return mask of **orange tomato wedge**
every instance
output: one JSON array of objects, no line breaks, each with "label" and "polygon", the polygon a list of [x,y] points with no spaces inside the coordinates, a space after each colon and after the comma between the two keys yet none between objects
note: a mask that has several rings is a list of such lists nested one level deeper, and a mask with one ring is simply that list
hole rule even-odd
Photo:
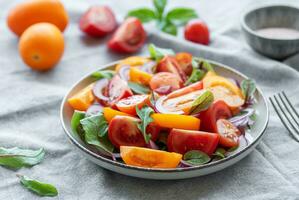
[{"label": "orange tomato wedge", "polygon": [[130,68],[129,73],[130,80],[133,82],[139,83],[140,84],[149,85],[149,83],[151,79],[153,76],[154,75],[145,72],[135,67],[131,67],[133,68]]},{"label": "orange tomato wedge", "polygon": [[116,116],[132,116],[128,114],[117,110],[115,110],[109,107],[104,107],[103,110],[103,114],[106,120],[109,122]]},{"label": "orange tomato wedge", "polygon": [[93,83],[91,84],[77,93],[75,95],[68,99],[68,103],[72,106],[73,109],[81,111],[86,111],[88,108],[93,102],[95,98],[92,92],[92,89],[94,84]]},{"label": "orange tomato wedge", "polygon": [[192,116],[176,114],[165,114],[155,113],[151,115],[151,116],[156,124],[161,127],[168,128],[173,128],[189,130],[199,130],[200,126],[200,119],[197,118]]},{"label": "orange tomato wedge", "polygon": [[180,162],[182,158],[182,155],[178,153],[170,152],[139,147],[127,146],[120,146],[120,154],[124,162],[129,165],[141,167],[154,168],[176,168]]},{"label": "orange tomato wedge", "polygon": [[119,71],[121,67],[126,65],[133,66],[139,66],[144,64],[149,61],[151,61],[147,58],[138,56],[133,56],[122,60],[116,65],[115,70],[117,72]]}]

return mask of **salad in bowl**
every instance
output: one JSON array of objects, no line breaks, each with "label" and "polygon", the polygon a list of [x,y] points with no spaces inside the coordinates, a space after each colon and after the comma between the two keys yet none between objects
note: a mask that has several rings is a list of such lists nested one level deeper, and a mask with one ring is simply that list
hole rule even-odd
[{"label": "salad in bowl", "polygon": [[72,131],[96,154],[116,162],[135,167],[160,169],[187,168],[204,165],[229,157],[239,148],[249,145],[251,141],[250,134],[246,134],[255,121],[256,113],[254,107],[255,102],[254,93],[256,88],[254,80],[245,79],[241,82],[219,74],[213,69],[213,65],[204,59],[198,58],[186,52],[175,53],[171,50],[159,48],[152,44],[149,47],[150,57],[143,57],[135,56],[126,58],[117,63],[113,68],[96,71],[91,75],[92,81],[85,87],[68,97],[67,101],[73,112],[70,123]]}]

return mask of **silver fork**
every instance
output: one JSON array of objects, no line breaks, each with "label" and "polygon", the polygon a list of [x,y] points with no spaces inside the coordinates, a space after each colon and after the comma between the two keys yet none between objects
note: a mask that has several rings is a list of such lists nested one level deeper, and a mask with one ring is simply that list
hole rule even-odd
[{"label": "silver fork", "polygon": [[292,135],[297,142],[299,142],[299,115],[290,101],[286,95],[284,91],[280,92],[282,93],[278,93],[269,98],[275,110],[283,124],[286,128]]}]

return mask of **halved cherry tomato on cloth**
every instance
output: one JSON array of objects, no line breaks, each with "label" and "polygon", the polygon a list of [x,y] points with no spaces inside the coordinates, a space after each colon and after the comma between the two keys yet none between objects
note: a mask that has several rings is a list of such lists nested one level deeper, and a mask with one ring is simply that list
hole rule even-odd
[{"label": "halved cherry tomato on cloth", "polygon": [[125,98],[122,99],[117,102],[116,103],[116,107],[122,112],[124,112],[132,115],[136,115],[136,105],[140,110],[145,104],[149,103],[149,96],[147,95],[135,95]]},{"label": "halved cherry tomato on cloth", "polygon": [[171,56],[164,56],[164,58],[158,63],[157,68],[157,72],[169,72],[175,74],[180,78],[182,82],[185,82],[187,79],[187,77],[185,73],[175,58]]},{"label": "halved cherry tomato on cloth", "polygon": [[187,76],[191,75],[193,69],[192,64],[192,55],[190,53],[184,52],[180,52],[175,55],[175,58],[179,64],[181,69],[184,71]]},{"label": "halved cherry tomato on cloth", "polygon": [[100,37],[104,36],[111,32],[116,28],[117,24],[115,17],[112,11],[109,7],[105,6],[94,6],[90,8],[89,8],[87,12],[80,18],[79,26],[82,31],[91,36]]},{"label": "halved cherry tomato on cloth", "polygon": [[88,86],[80,91],[76,94],[70,98],[68,99],[68,103],[71,105],[73,109],[82,111],[86,111],[88,108],[93,102],[95,98],[92,92],[92,89],[94,84],[93,83]]},{"label": "halved cherry tomato on cloth", "polygon": [[141,121],[137,118],[126,116],[116,116],[110,121],[109,125],[108,132],[109,139],[116,148],[118,148],[121,146],[135,146],[142,147],[146,145],[144,138],[137,125],[137,124]]},{"label": "halved cherry tomato on cloth", "polygon": [[116,31],[108,43],[108,47],[112,50],[116,52],[125,53],[132,53],[138,51],[143,45],[145,41],[146,37],[146,33],[144,29],[140,20],[136,18],[132,17],[130,17],[126,19]]},{"label": "halved cherry tomato on cloth", "polygon": [[209,35],[209,30],[207,26],[203,21],[198,19],[193,19],[195,20],[190,20],[185,27],[184,35],[186,40],[193,41],[191,42],[199,43],[204,45],[208,45],[210,36]]},{"label": "halved cherry tomato on cloth", "polygon": [[209,155],[213,154],[218,144],[220,136],[218,134],[200,131],[194,131],[178,129],[172,129],[168,137],[167,146],[169,151],[184,154],[189,151],[192,150],[199,150]]},{"label": "halved cherry tomato on cloth", "polygon": [[[170,87],[170,89],[168,93],[170,92],[178,89],[181,88],[181,87],[183,83],[179,77],[175,74],[168,72],[158,72],[160,73],[156,73],[151,79],[149,84],[151,89],[155,91],[156,90],[163,87]],[[159,92],[158,90],[157,92]]]},{"label": "halved cherry tomato on cloth", "polygon": [[201,125],[201,130],[210,132],[217,133],[218,131],[216,123],[218,119],[226,119],[231,117],[232,115],[232,114],[228,106],[224,101],[219,100],[215,102],[208,108],[208,109],[200,113]]},{"label": "halved cherry tomato on cloth", "polygon": [[182,158],[182,155],[177,153],[172,153],[164,151],[145,148],[137,147],[121,146],[120,149],[120,153],[122,158],[126,164],[134,166],[153,168],[176,168]]},{"label": "halved cherry tomato on cloth", "polygon": [[108,85],[108,94],[110,101],[110,103],[112,106],[121,99],[128,97],[133,95],[133,93],[129,87],[128,88],[127,82],[121,79],[119,75],[115,75],[110,81]]},{"label": "halved cherry tomato on cloth", "polygon": [[229,148],[238,146],[239,142],[239,137],[241,133],[239,129],[234,126],[231,122],[225,119],[220,119],[216,121],[217,127],[218,134],[220,135],[220,140],[219,142],[222,146],[227,147]]},{"label": "halved cherry tomato on cloth", "polygon": [[130,116],[129,114],[116,110],[113,109],[109,107],[104,107],[103,110],[103,114],[106,120],[109,122],[116,116]]},{"label": "halved cherry tomato on cloth", "polygon": [[155,113],[151,115],[151,116],[156,124],[161,127],[168,128],[174,128],[192,130],[199,130],[200,126],[200,119],[197,118],[192,116],[176,114],[165,114]]}]

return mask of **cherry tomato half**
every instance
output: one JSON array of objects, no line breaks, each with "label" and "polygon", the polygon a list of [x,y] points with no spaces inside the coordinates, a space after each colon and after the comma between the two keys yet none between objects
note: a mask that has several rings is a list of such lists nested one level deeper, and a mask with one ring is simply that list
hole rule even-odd
[{"label": "cherry tomato half", "polygon": [[167,95],[167,99],[178,97],[189,93],[195,91],[203,89],[203,85],[202,81],[198,81],[198,82],[192,84],[188,86],[186,86],[182,88],[172,92],[171,93]]},{"label": "cherry tomato half", "polygon": [[156,73],[151,79],[149,84],[151,89],[157,91],[155,92],[162,93],[157,89],[164,87],[169,86],[170,88],[168,92],[165,92],[165,94],[170,93],[170,92],[178,89],[181,88],[181,87],[183,83],[179,77],[175,74],[168,72],[158,72],[160,73]]},{"label": "cherry tomato half", "polygon": [[116,102],[120,101],[119,100],[133,95],[133,93],[128,86],[126,82],[127,81],[122,80],[119,75],[115,75],[110,81],[108,85],[108,91],[109,101],[112,107],[113,106],[114,106]]},{"label": "cherry tomato half", "polygon": [[158,63],[157,68],[156,67],[157,72],[169,72],[175,74],[180,78],[182,82],[185,82],[187,79],[187,77],[185,73],[175,58],[171,56],[164,56],[164,58]]},{"label": "cherry tomato half", "polygon": [[172,129],[168,137],[167,146],[169,151],[184,154],[191,150],[199,150],[209,155],[213,154],[218,144],[220,136],[218,134],[200,131],[194,131],[178,129]]},{"label": "cherry tomato half", "polygon": [[226,119],[231,117],[232,115],[232,114],[229,107],[224,101],[220,100],[219,100],[215,102],[208,108],[208,109],[200,113],[200,118],[202,123],[201,130],[210,132],[217,133],[218,131],[216,123],[218,119]]},{"label": "cherry tomato half", "polygon": [[220,136],[220,140],[219,142],[222,146],[227,147],[229,148],[238,146],[239,142],[239,137],[241,133],[239,129],[234,126],[231,122],[225,119],[220,119],[216,121],[218,133]]},{"label": "cherry tomato half", "polygon": [[195,20],[190,20],[185,27],[184,35],[186,40],[193,41],[191,42],[199,43],[204,45],[208,45],[209,43],[209,30],[207,26],[203,21],[198,19],[193,19]]},{"label": "cherry tomato half", "polygon": [[91,36],[100,37],[104,36],[111,32],[116,28],[117,24],[115,17],[111,9],[107,6],[94,6],[90,8],[89,8],[80,19],[79,26],[80,29],[87,34]]},{"label": "cherry tomato half", "polygon": [[189,76],[190,75],[191,75],[193,69],[192,66],[192,55],[190,53],[184,52],[180,52],[175,55],[175,58],[179,64],[181,69],[185,72],[185,74]]},{"label": "cherry tomato half", "polygon": [[137,123],[141,121],[140,120],[136,118],[127,116],[116,116],[110,121],[108,129],[108,135],[109,139],[113,145],[117,148],[121,146],[134,146],[141,147],[145,146],[145,141],[143,136],[139,129],[138,130]]},{"label": "cherry tomato half", "polygon": [[149,96],[147,95],[134,95],[129,97],[121,99],[120,101],[116,102],[116,105],[119,110],[128,114],[135,115],[136,115],[136,106],[140,109],[146,104],[149,102]]},{"label": "cherry tomato half", "polygon": [[112,50],[116,52],[125,53],[131,53],[135,52],[140,49],[143,45],[145,41],[146,37],[146,33],[139,19],[132,17],[126,19],[116,31],[108,43],[108,47]]}]

